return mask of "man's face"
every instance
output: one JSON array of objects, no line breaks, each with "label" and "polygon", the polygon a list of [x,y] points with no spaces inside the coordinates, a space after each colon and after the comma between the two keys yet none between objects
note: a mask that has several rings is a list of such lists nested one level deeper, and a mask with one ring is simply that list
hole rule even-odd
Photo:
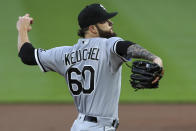
[{"label": "man's face", "polygon": [[116,35],[116,34],[113,30],[112,25],[113,25],[112,21],[108,20],[105,20],[107,21],[100,22],[97,24],[96,25],[99,35],[99,37],[108,38],[117,36]]}]

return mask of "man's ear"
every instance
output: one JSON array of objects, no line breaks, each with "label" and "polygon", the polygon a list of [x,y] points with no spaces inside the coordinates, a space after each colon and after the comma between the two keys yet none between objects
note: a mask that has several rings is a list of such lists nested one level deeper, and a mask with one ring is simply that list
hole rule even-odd
[{"label": "man's ear", "polygon": [[95,25],[90,25],[89,27],[89,31],[94,34],[97,34],[98,33],[97,29]]}]

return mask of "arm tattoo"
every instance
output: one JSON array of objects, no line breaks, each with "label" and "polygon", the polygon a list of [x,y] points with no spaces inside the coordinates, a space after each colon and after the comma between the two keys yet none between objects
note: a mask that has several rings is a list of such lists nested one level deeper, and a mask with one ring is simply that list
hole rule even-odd
[{"label": "arm tattoo", "polygon": [[153,61],[157,56],[151,53],[147,50],[140,46],[136,44],[129,46],[127,50],[127,57],[132,58],[139,58],[147,60]]}]

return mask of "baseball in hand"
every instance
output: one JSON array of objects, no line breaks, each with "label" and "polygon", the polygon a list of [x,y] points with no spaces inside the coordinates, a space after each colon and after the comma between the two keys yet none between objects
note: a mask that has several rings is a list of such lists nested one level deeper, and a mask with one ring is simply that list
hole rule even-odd
[{"label": "baseball in hand", "polygon": [[33,24],[33,18],[29,17],[29,14],[25,14],[25,15],[21,17],[20,15],[18,22],[17,20],[17,27],[18,31],[22,31],[20,30],[25,31],[30,31],[32,29],[31,24]]}]

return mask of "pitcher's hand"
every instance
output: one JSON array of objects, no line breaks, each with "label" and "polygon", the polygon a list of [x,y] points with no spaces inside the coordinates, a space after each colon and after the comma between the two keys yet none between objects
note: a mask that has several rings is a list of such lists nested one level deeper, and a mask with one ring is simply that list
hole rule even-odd
[{"label": "pitcher's hand", "polygon": [[31,25],[33,22],[33,18],[29,17],[29,14],[25,14],[24,16],[20,16],[17,22],[17,25],[16,26],[18,31],[30,31],[32,29]]}]

